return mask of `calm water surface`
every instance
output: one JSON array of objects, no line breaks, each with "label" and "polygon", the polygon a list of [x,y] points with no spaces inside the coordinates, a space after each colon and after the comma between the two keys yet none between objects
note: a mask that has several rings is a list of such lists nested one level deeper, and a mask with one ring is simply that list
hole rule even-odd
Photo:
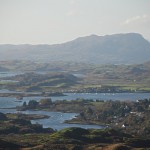
[{"label": "calm water surface", "polygon": [[20,111],[16,111],[16,109],[0,109],[0,112],[5,113],[16,113],[33,114],[41,114],[50,116],[50,118],[46,119],[31,120],[31,123],[36,124],[36,123],[41,124],[42,124],[44,128],[45,128],[49,127],[54,129],[59,130],[70,127],[79,127],[87,129],[91,128],[100,129],[104,127],[102,126],[94,125],[90,125],[74,124],[68,124],[63,122],[66,120],[70,120],[74,118],[79,114],[75,113],[68,113],[56,112],[40,111],[34,111],[30,110],[24,111],[18,112]]}]

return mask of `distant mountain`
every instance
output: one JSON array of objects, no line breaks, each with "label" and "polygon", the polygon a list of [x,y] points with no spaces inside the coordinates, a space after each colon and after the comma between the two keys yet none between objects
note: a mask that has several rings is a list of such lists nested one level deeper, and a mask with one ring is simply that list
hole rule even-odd
[{"label": "distant mountain", "polygon": [[129,33],[125,34],[118,34],[102,36],[92,35],[78,38],[72,41],[60,44],[50,45],[8,45],[0,45],[0,60],[30,60],[46,62],[55,61],[64,61],[83,62],[87,63],[106,64],[127,64],[142,63],[150,60],[150,42],[149,42],[143,38],[140,34],[134,33]]}]

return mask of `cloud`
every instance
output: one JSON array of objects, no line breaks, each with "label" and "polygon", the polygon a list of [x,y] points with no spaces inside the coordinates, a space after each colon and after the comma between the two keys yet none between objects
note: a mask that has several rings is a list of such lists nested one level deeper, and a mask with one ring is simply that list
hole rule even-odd
[{"label": "cloud", "polygon": [[146,23],[150,21],[150,16],[149,16],[146,14],[142,15],[140,17],[140,15],[132,17],[133,18],[129,18],[122,22],[121,24],[123,25],[127,25],[137,23]]}]

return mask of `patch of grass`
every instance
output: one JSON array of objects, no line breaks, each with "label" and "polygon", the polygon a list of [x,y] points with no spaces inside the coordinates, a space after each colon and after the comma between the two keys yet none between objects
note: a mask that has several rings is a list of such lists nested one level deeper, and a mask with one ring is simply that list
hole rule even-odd
[{"label": "patch of grass", "polygon": [[96,107],[96,109],[101,109],[103,107],[104,103],[105,102],[92,102],[90,103]]},{"label": "patch of grass", "polygon": [[114,144],[107,146],[103,149],[106,150],[131,150],[131,147],[129,147],[123,144]]},{"label": "patch of grass", "polygon": [[17,115],[12,113],[8,113],[6,116],[10,119],[17,119],[19,117]]},{"label": "patch of grass", "polygon": [[0,85],[15,85],[16,83],[15,82],[7,81],[0,81]]},{"label": "patch of grass", "polygon": [[143,87],[138,89],[141,89],[139,90],[150,91],[150,87]]}]

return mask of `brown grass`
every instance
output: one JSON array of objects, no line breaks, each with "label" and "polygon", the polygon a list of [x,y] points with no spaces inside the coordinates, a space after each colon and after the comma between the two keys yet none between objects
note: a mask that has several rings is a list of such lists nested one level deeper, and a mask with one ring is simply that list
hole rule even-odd
[{"label": "brown grass", "polygon": [[123,144],[113,144],[108,146],[107,146],[102,149],[103,150],[131,150],[131,148]]}]

